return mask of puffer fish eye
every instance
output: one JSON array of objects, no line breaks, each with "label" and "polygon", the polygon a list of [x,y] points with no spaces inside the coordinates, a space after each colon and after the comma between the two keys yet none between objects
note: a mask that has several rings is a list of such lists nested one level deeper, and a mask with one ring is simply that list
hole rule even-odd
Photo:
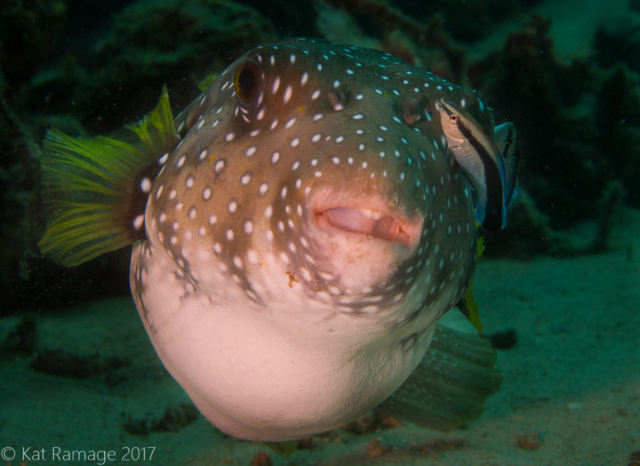
[{"label": "puffer fish eye", "polygon": [[234,79],[234,85],[236,93],[243,103],[249,103],[253,101],[258,93],[259,85],[259,71],[257,66],[252,62],[248,61],[240,65],[235,74]]}]

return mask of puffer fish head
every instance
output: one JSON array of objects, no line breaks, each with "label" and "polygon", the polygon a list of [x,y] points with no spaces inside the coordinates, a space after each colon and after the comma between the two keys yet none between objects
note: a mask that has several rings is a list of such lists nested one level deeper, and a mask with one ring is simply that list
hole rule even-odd
[{"label": "puffer fish head", "polygon": [[493,130],[492,114],[474,94],[385,53],[316,40],[292,40],[255,48],[230,66],[211,87],[178,118],[178,131],[184,137],[176,149],[159,160],[164,166],[151,188],[145,218],[150,245],[172,257],[178,269],[213,300],[257,306],[323,309],[350,315],[384,315],[385,325],[401,326],[425,315],[424,309],[434,310],[418,325],[421,329],[452,307],[461,297],[473,273],[476,251],[473,206],[467,185],[458,176],[458,167],[448,153],[436,104],[443,99],[461,105],[491,134]]}]

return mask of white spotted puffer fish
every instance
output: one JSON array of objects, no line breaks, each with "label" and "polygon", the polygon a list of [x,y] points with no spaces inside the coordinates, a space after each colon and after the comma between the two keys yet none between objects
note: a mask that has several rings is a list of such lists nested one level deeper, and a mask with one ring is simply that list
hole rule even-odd
[{"label": "white spotted puffer fish", "polygon": [[[444,110],[453,111],[474,134],[492,142],[494,126],[491,110],[473,93],[386,53],[322,41],[296,39],[258,47],[237,60],[175,120],[165,90],[156,109],[140,122],[109,137],[74,139],[52,129],[44,142],[43,180],[52,218],[40,248],[62,265],[76,265],[108,251],[134,243],[129,282],[141,319],[162,362],[207,419],[225,433],[238,438],[273,442],[296,439],[344,425],[378,405],[387,413],[418,424],[448,430],[480,414],[483,401],[500,386],[501,376],[493,367],[496,353],[483,338],[435,328],[439,318],[463,299],[474,271],[477,253],[475,213],[479,181],[460,169],[460,146],[450,149],[443,127]],[[494,177],[482,189],[505,202],[509,183]],[[499,142],[485,144],[495,160],[506,160],[505,136]],[[476,157],[475,164],[486,164],[486,154]]]}]

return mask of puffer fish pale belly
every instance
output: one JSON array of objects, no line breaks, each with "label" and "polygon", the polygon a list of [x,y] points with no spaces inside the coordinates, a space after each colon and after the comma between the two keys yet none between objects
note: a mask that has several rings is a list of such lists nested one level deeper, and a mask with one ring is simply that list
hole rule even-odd
[{"label": "puffer fish pale belly", "polygon": [[255,48],[236,61],[175,120],[180,143],[158,158],[159,175],[141,180],[139,186],[148,197],[144,215],[133,222],[145,235],[133,248],[130,277],[132,293],[148,335],[167,369],[212,424],[236,438],[269,441],[296,439],[348,423],[388,398],[418,366],[430,345],[438,319],[461,299],[475,270],[476,242],[473,196],[447,146],[440,121],[439,102],[446,101],[465,109],[489,136],[495,130],[491,111],[475,94],[385,53],[321,41],[298,39]]}]

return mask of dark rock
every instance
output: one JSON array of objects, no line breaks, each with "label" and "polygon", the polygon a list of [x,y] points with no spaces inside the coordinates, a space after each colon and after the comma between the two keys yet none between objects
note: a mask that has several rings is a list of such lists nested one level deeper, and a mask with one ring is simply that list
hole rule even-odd
[{"label": "dark rock", "polygon": [[108,358],[104,358],[96,354],[87,356],[73,354],[63,350],[45,350],[37,355],[29,365],[34,371],[56,376],[77,379],[86,379],[107,373],[111,371],[119,370],[127,365],[128,361],[116,357]]},{"label": "dark rock", "polygon": [[160,418],[146,417],[142,419],[136,419],[128,415],[124,414],[125,420],[122,427],[131,435],[147,435],[154,432],[176,432],[195,421],[199,414],[198,410],[191,404],[181,403],[176,406],[166,408],[163,414]]},{"label": "dark rock", "polygon": [[496,349],[503,350],[510,349],[517,345],[518,341],[516,331],[513,329],[509,329],[501,332],[497,332],[493,334],[488,337],[492,347]]},{"label": "dark rock", "polygon": [[609,19],[607,23],[597,32],[594,45],[599,64],[606,68],[613,66],[617,63],[624,63],[632,70],[636,72],[640,72],[640,13],[628,12]]},{"label": "dark rock", "polygon": [[31,316],[27,316],[22,319],[13,331],[12,330],[0,344],[0,355],[4,354],[10,356],[14,355],[21,356],[29,356],[34,352],[37,344],[37,326],[35,318]]}]

